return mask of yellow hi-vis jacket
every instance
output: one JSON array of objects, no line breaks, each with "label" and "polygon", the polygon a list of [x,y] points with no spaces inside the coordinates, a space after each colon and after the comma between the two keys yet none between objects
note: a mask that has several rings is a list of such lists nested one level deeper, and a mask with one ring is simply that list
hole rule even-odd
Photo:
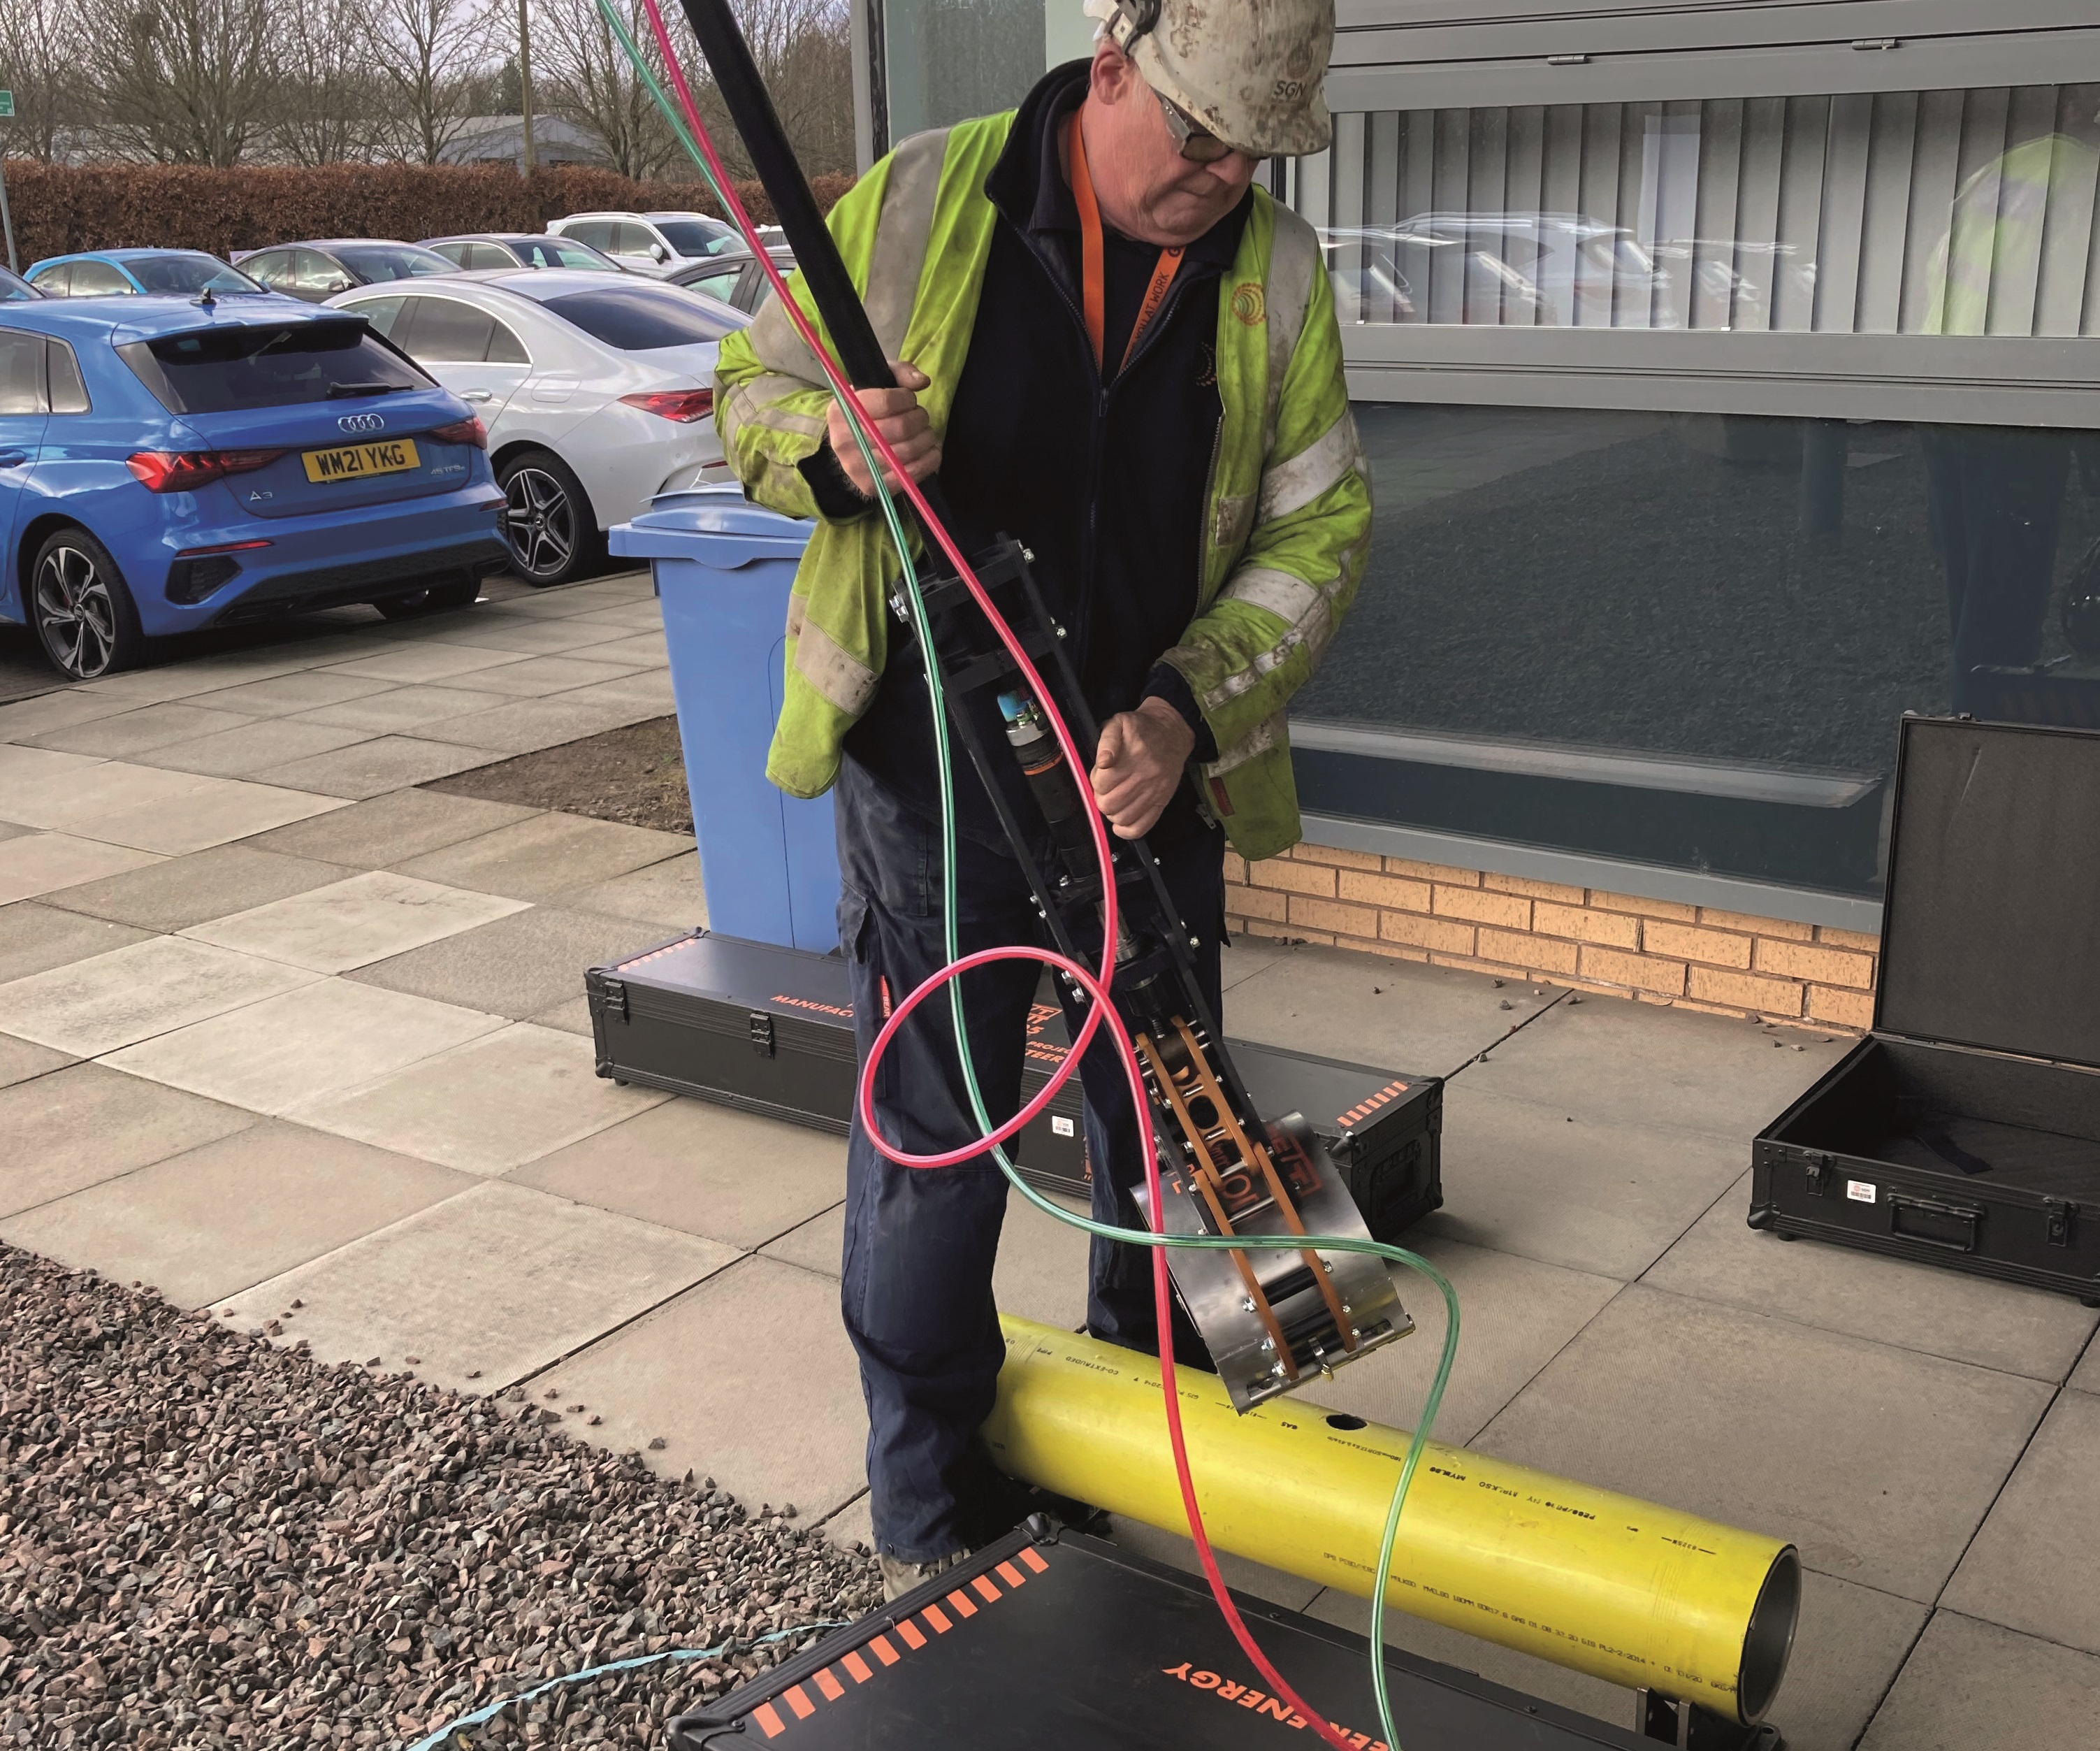
[{"label": "yellow hi-vis jacket", "polygon": [[[1372,513],[1368,480],[1347,397],[1338,325],[1315,233],[1258,187],[1237,255],[1220,286],[1215,352],[1223,418],[1205,510],[1198,616],[1163,657],[1185,677],[1220,754],[1199,772],[1201,795],[1240,854],[1251,860],[1277,855],[1301,837],[1284,716],[1288,700],[1311,674],[1357,588],[1369,546]],[[920,398],[937,432],[944,432],[970,340],[996,215],[983,185],[1008,136],[1012,113],[912,137],[861,179],[827,222],[887,356],[914,362],[931,380]],[[897,561],[882,518],[819,524],[809,542],[790,598],[783,701],[768,761],[768,777],[791,795],[815,797],[834,781],[844,736],[872,699],[885,661]],[[798,464],[823,444],[828,398],[821,371],[776,300],[769,300],[750,327],[724,341],[717,363],[716,418],[726,453],[752,500],[805,520],[819,514]],[[827,343],[829,338],[798,276],[790,288]]]}]

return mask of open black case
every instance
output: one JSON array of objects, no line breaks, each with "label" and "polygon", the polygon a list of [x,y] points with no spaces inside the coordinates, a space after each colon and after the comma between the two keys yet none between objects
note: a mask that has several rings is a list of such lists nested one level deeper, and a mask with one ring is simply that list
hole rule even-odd
[{"label": "open black case", "polygon": [[2074,1294],[2100,1306],[2100,732],[1912,716],[1901,723],[1878,989],[1873,1032],[1755,1140],[1750,1226],[1807,1236]]}]

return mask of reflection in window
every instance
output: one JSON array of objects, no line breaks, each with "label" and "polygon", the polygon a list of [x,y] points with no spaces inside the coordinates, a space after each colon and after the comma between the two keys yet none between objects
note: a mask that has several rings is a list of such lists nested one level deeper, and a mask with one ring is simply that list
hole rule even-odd
[{"label": "reflection in window", "polygon": [[1372,557],[1356,605],[1292,712],[1303,801],[1317,811],[1838,891],[1875,892],[1882,818],[1898,719],[1905,710],[2100,726],[2100,433],[1723,416],[1369,405],[1357,408],[1377,504]]},{"label": "reflection in window", "polygon": [[2100,157],[2100,84],[1820,96],[1414,111],[1337,116],[1333,151],[1295,166],[1292,202],[1321,229],[1344,322],[1891,334],[2070,335],[2100,334],[2100,254],[2089,247]]}]

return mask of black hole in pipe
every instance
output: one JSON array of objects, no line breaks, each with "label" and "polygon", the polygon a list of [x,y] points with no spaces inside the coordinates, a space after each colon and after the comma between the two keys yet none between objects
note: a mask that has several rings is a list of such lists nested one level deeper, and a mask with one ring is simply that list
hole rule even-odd
[{"label": "black hole in pipe", "polygon": [[1329,1426],[1340,1430],[1360,1430],[1368,1426],[1365,1419],[1351,1414],[1337,1413],[1328,1415],[1326,1420]]}]

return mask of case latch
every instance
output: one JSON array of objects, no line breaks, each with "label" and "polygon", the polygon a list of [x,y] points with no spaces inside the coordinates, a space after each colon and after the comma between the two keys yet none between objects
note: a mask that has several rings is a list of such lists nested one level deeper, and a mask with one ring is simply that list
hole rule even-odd
[{"label": "case latch", "polygon": [[2049,1198],[2045,1201],[2046,1239],[2052,1246],[2067,1248],[2072,1245],[2076,1219],[2079,1207],[2076,1203]]},{"label": "case latch", "polygon": [[749,1014],[749,1037],[752,1049],[757,1055],[766,1058],[774,1057],[775,1051],[774,1027],[773,1016],[765,1012],[753,1011]]},{"label": "case latch", "polygon": [[605,1008],[617,1015],[621,1021],[629,1020],[628,992],[624,980],[612,978],[605,978],[601,980],[601,989]]},{"label": "case latch", "polygon": [[1807,1192],[1811,1196],[1820,1197],[1825,1195],[1826,1186],[1834,1166],[1833,1158],[1827,1154],[1807,1156],[1802,1162]]}]

